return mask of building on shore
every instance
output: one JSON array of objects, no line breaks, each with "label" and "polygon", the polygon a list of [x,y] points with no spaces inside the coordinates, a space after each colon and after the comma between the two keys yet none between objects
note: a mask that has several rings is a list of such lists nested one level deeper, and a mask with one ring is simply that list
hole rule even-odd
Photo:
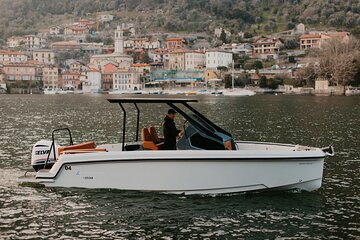
[{"label": "building on shore", "polygon": [[256,39],[253,44],[254,48],[253,55],[254,58],[267,59],[278,59],[279,57],[279,53],[280,49],[283,44],[283,42],[278,38],[274,38],[262,37],[257,39]]},{"label": "building on shore", "polygon": [[32,55],[33,60],[44,64],[50,65],[54,65],[55,63],[55,54],[52,50],[48,49],[36,49],[38,50],[33,50]]},{"label": "building on shore", "polygon": [[153,61],[153,63],[157,63],[164,64],[162,65],[166,68],[168,67],[169,57],[169,53],[167,49],[156,49],[152,51],[149,51],[149,56]]},{"label": "building on shore", "polygon": [[126,91],[134,91],[141,90],[142,88],[141,80],[140,78],[141,74],[133,70],[118,70],[113,73],[113,82],[112,87],[113,85],[113,90]]},{"label": "building on shore", "polygon": [[104,66],[101,72],[101,88],[106,91],[110,91],[113,90],[113,83],[114,73],[118,71],[118,65],[117,65],[113,63],[109,63],[105,65]]},{"label": "building on shore", "polygon": [[321,49],[328,42],[333,39],[336,39],[344,43],[348,42],[350,39],[350,33],[348,32],[318,32],[320,33],[305,34],[301,35],[300,38],[300,48],[301,50],[312,49]]},{"label": "building on shore", "polygon": [[166,41],[166,48],[169,50],[179,49],[183,49],[185,45],[184,46],[184,42],[185,42],[183,38],[177,38],[173,37],[175,38],[167,38]]},{"label": "building on shore", "polygon": [[28,61],[28,57],[25,53],[21,52],[17,52],[4,50],[0,50],[0,62],[1,64],[12,63],[23,63]]},{"label": "building on shore", "polygon": [[60,69],[56,67],[52,66],[46,66],[42,68],[42,74],[43,88],[46,89],[55,89],[59,88],[59,77]]},{"label": "building on shore", "polygon": [[7,47],[10,48],[16,48],[20,46],[25,43],[25,41],[24,37],[20,36],[14,36],[7,39]]},{"label": "building on shore", "polygon": [[13,63],[11,64],[7,64],[3,65],[3,70],[5,74],[5,80],[8,81],[38,81],[42,80],[42,66],[38,64],[30,63]]},{"label": "building on shore", "polygon": [[33,49],[37,49],[46,47],[46,39],[35,35],[27,35],[25,36],[24,37],[24,41],[25,47],[26,47],[31,50]]},{"label": "building on shore", "polygon": [[102,75],[100,71],[95,69],[89,69],[82,74],[80,80],[82,84],[82,91],[85,93],[97,93],[100,91],[101,87],[101,83]]},{"label": "building on shore", "polygon": [[232,52],[233,54],[237,54],[241,56],[250,56],[252,55],[254,50],[254,46],[252,44],[248,43],[232,43],[230,44],[225,44],[220,47],[221,49],[225,51]]},{"label": "building on shore", "polygon": [[151,73],[151,79],[154,80],[150,83],[156,83],[163,86],[163,88],[187,87],[192,87],[204,81],[204,70],[156,70]]},{"label": "building on shore", "polygon": [[61,81],[60,87],[64,89],[76,90],[81,88],[81,84],[80,80],[81,74],[79,73],[67,71],[68,72],[65,72],[61,73],[61,78],[60,83]]},{"label": "building on shore", "polygon": [[6,86],[5,78],[5,74],[4,74],[2,69],[0,67],[0,89],[4,89],[8,88]]},{"label": "building on shore", "polygon": [[73,51],[75,50],[80,51],[81,49],[81,44],[76,41],[62,41],[60,42],[56,42],[52,43],[51,48],[52,50],[62,52]]},{"label": "building on shore", "polygon": [[105,54],[95,55],[91,56],[90,61],[90,65],[100,70],[101,69],[107,64],[110,62],[115,62],[119,64],[119,68],[128,68],[133,63],[133,59],[131,56],[124,54],[124,47],[123,30],[118,26],[115,32],[114,42],[115,48],[113,53],[109,54]]},{"label": "building on shore", "polygon": [[205,64],[207,69],[216,69],[219,67],[227,67],[227,68],[231,67],[231,66],[233,59],[233,54],[230,52],[222,50],[215,49],[206,50],[205,57],[206,64]]},{"label": "building on shore", "polygon": [[175,50],[170,52],[169,53],[169,69],[172,70],[190,70],[201,69],[205,67],[205,56],[204,52],[199,51],[187,50]]}]

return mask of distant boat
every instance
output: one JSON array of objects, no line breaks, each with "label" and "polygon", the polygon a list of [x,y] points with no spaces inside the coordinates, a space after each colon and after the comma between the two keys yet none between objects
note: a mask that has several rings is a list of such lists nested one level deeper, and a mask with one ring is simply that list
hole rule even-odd
[{"label": "distant boat", "polygon": [[347,96],[356,95],[360,95],[360,87],[348,87],[345,91],[345,95]]},{"label": "distant boat", "polygon": [[234,87],[234,60],[232,63],[232,88],[228,90],[224,90],[223,94],[226,96],[252,96],[256,94],[255,92],[247,89],[237,88]]},{"label": "distant boat", "polygon": [[223,95],[228,96],[252,96],[256,94],[255,92],[247,89],[237,88],[233,88],[235,89],[225,90],[223,91]]},{"label": "distant boat", "polygon": [[57,94],[57,89],[53,88],[55,89],[51,88],[48,88],[44,89],[44,94],[47,95],[53,95]]}]

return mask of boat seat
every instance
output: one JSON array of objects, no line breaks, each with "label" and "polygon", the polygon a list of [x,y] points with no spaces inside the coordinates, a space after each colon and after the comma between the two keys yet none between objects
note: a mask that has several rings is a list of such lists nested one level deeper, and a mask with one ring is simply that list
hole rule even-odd
[{"label": "boat seat", "polygon": [[95,142],[84,142],[86,143],[77,144],[69,146],[63,146],[58,148],[58,156],[59,156],[65,151],[72,150],[76,150],[91,149],[95,149],[96,147]]},{"label": "boat seat", "polygon": [[149,129],[147,128],[143,128],[142,131],[142,138],[143,148],[146,150],[159,150],[162,144],[163,143],[156,144],[153,137],[150,133]]},{"label": "boat seat", "polygon": [[143,128],[142,131],[142,138],[143,148],[146,150],[159,150],[159,149],[154,142],[153,138],[148,129],[149,128]]},{"label": "boat seat", "polygon": [[157,133],[156,128],[152,126],[152,127],[149,128],[150,135],[152,136],[153,142],[157,143],[161,143],[165,141],[164,140],[163,138],[159,138],[158,134]]}]

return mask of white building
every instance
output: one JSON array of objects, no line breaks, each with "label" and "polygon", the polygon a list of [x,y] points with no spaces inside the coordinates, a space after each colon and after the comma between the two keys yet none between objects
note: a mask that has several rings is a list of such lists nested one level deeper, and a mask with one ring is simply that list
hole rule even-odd
[{"label": "white building", "polygon": [[124,43],[123,37],[123,33],[122,29],[118,26],[115,32],[114,45],[115,45],[114,52],[115,53],[120,54],[118,53],[123,54],[124,52],[124,46],[123,41]]},{"label": "white building", "polygon": [[111,54],[105,54],[95,55],[91,56],[90,61],[90,65],[98,69],[102,68],[104,66],[108,63],[110,62],[114,62],[118,64],[120,68],[128,68],[133,63],[133,59],[131,56],[124,54],[124,44],[123,33],[122,29],[118,26],[115,32],[114,42],[115,48],[114,46],[115,51]]},{"label": "white building", "polygon": [[95,69],[90,69],[83,75],[81,76],[80,80],[82,83],[82,89],[84,93],[98,93],[101,88],[101,78],[102,76],[100,71]]},{"label": "white building", "polygon": [[99,15],[99,21],[102,22],[111,22],[114,18],[114,16],[109,14],[103,14]]},{"label": "white building", "polygon": [[28,35],[24,37],[25,46],[29,49],[37,49],[45,47],[46,43],[46,40],[43,38],[39,37],[35,35]]},{"label": "white building", "polygon": [[4,50],[0,50],[0,63],[23,63],[28,61],[28,56],[25,54],[21,52],[16,52]]},{"label": "white building", "polygon": [[63,30],[63,28],[59,26],[52,26],[54,27],[50,27],[49,30],[49,34],[52,35],[60,35]]},{"label": "white building", "polygon": [[47,67],[43,67],[42,74],[43,85],[45,89],[57,89],[59,86],[59,70],[57,67],[53,67],[49,66]]},{"label": "white building", "polygon": [[246,43],[232,43],[230,44],[225,44],[220,47],[223,50],[231,52],[235,54],[240,54],[238,55],[247,56],[252,55],[254,47],[252,44]]},{"label": "white building", "polygon": [[114,73],[113,74],[113,88],[114,90],[123,91],[134,91],[141,90],[142,86],[140,77],[140,73],[133,71],[123,70],[119,70]]},{"label": "white building", "polygon": [[1,69],[0,70],[0,89],[6,89],[5,74],[4,75]]},{"label": "white building", "polygon": [[25,41],[24,37],[13,36],[13,37],[8,38],[7,42],[7,46],[10,48],[14,48],[18,47],[22,44],[26,42]]},{"label": "white building", "polygon": [[207,50],[206,53],[206,68],[209,69],[215,69],[219,67],[230,67],[232,63],[233,59],[233,54],[230,52],[225,51],[221,50]]},{"label": "white building", "polygon": [[204,68],[205,64],[205,55],[203,52],[195,51],[186,51],[184,61],[185,59],[185,70],[192,70]]},{"label": "white building", "polygon": [[39,50],[41,49],[37,50],[34,50],[33,53],[33,60],[34,60],[41,63],[54,65],[55,63],[55,53],[53,51],[46,49]]},{"label": "white building", "polygon": [[165,49],[159,49],[161,48],[150,51],[149,52],[149,56],[153,61],[155,63],[168,63],[169,59],[169,54],[167,50]]}]

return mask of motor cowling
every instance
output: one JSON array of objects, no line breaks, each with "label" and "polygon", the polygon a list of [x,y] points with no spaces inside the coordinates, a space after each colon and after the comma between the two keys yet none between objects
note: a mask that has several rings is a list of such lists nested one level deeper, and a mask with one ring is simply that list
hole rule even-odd
[{"label": "motor cowling", "polygon": [[32,151],[31,164],[35,170],[36,171],[37,171],[44,168],[45,163],[49,155],[49,158],[46,165],[46,168],[51,168],[55,161],[58,154],[58,150],[59,146],[56,142],[54,145],[55,145],[55,159],[54,158],[54,149],[50,147],[52,146],[52,141],[46,140],[41,140],[36,143],[33,147]]}]

